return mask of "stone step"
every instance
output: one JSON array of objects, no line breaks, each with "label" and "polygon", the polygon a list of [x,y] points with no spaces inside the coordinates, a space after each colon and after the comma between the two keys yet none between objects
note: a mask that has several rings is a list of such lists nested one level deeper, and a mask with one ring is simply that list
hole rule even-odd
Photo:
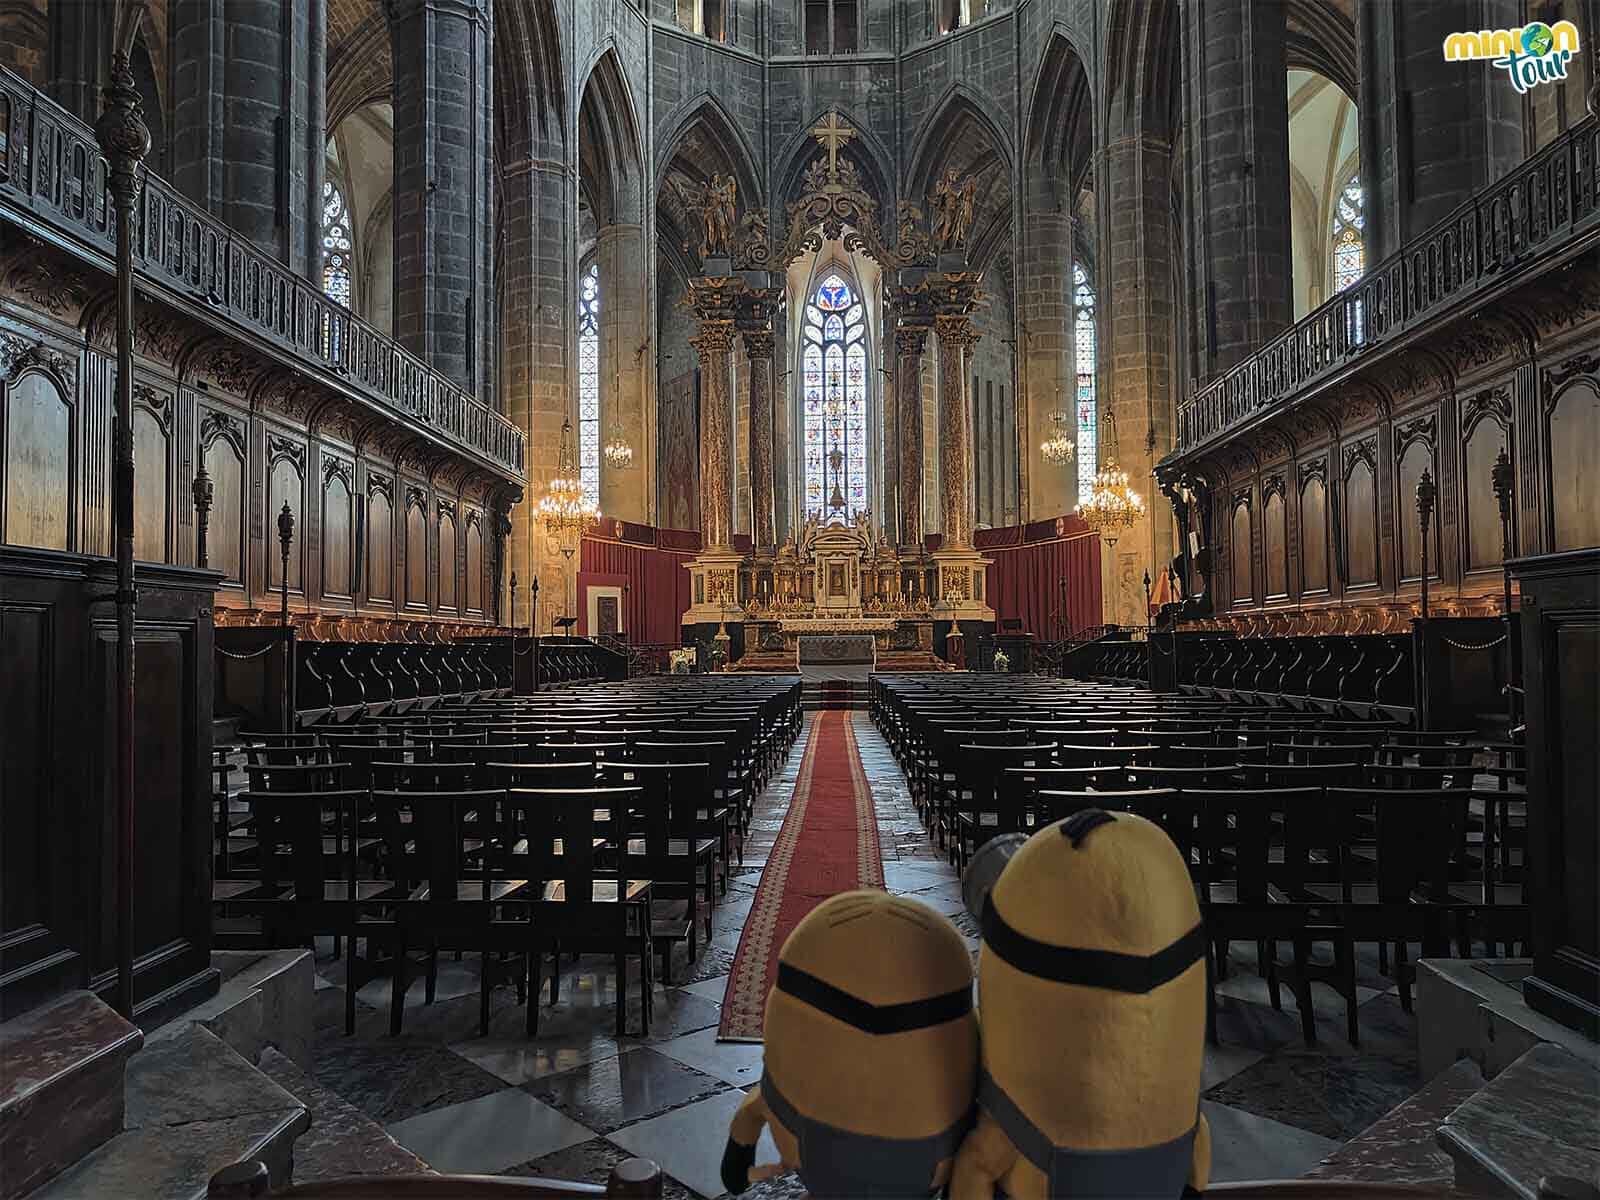
[{"label": "stone step", "polygon": [[1590,1181],[1600,1177],[1600,1070],[1556,1045],[1544,1042],[1531,1048],[1453,1112],[1438,1131],[1438,1142],[1453,1160],[1455,1189],[1481,1196],[1538,1200],[1540,1179],[1561,1176]]},{"label": "stone step", "polygon": [[0,1025],[0,1059],[5,1065],[0,1088],[0,1200],[12,1200],[48,1182],[85,1155],[117,1136],[123,1128],[125,1103],[124,1070],[128,1060],[144,1042],[144,1034],[89,991],[68,994]]},{"label": "stone step", "polygon": [[304,1183],[354,1175],[411,1175],[433,1173],[425,1162],[399,1144],[375,1120],[317,1082],[288,1057],[269,1047],[262,1055],[261,1070],[306,1106],[311,1116],[311,1128],[297,1140],[294,1150],[293,1183]]},{"label": "stone step", "polygon": [[1436,1142],[1436,1131],[1455,1110],[1483,1086],[1483,1075],[1474,1061],[1463,1058],[1428,1082],[1423,1088],[1333,1152],[1303,1177],[1309,1179],[1418,1185],[1448,1191],[1453,1179],[1453,1160]]},{"label": "stone step", "polygon": [[127,1065],[125,1130],[29,1196],[29,1200],[103,1200],[108,1197],[139,1197],[145,1200],[202,1200],[211,1174],[243,1158],[261,1159],[267,1166],[274,1186],[286,1185],[292,1177],[293,1142],[310,1124],[307,1107],[200,1024],[186,1023],[160,1029]]}]

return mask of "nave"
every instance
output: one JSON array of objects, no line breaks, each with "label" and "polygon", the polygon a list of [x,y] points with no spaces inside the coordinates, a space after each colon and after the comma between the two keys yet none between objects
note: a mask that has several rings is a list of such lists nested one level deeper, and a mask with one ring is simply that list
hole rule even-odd
[{"label": "nave", "polygon": [[[309,1073],[319,1091],[356,1108],[436,1171],[535,1175],[598,1182],[628,1154],[654,1159],[666,1174],[666,1195],[721,1195],[717,1166],[738,1094],[760,1079],[761,1047],[716,1041],[730,970],[801,773],[808,741],[818,721],[848,719],[876,818],[884,885],[892,893],[914,896],[955,921],[977,957],[978,924],[964,912],[957,872],[928,829],[893,750],[866,713],[813,713],[756,802],[743,857],[712,913],[712,935],[691,962],[686,942],[675,949],[672,986],[657,982],[651,1032],[640,1034],[634,1003],[627,1036],[614,1035],[615,971],[604,958],[563,963],[556,1004],[545,990],[537,1037],[526,1036],[526,1010],[508,985],[493,989],[488,1036],[479,1036],[479,958],[442,956],[434,1003],[426,1003],[424,980],[411,984],[400,1037],[389,1034],[389,982],[376,979],[357,992],[356,1034],[344,1036],[340,964],[328,939],[319,939],[318,1025]],[[1230,975],[1218,985],[1218,1044],[1205,1052],[1205,1110],[1215,1138],[1214,1180],[1299,1177],[1418,1089],[1415,1022],[1402,1008],[1394,981],[1378,971],[1375,946],[1363,945],[1358,953],[1360,1047],[1348,1043],[1342,1011],[1320,994],[1315,1046],[1305,1044],[1294,996],[1285,989],[1280,1012],[1270,1005],[1251,942],[1234,942]],[[297,1142],[295,1179],[316,1178],[322,1158],[340,1153],[320,1120]],[[756,1186],[755,1195],[799,1193],[799,1180],[791,1176]],[[776,1157],[769,1143],[762,1145],[761,1161]]]}]

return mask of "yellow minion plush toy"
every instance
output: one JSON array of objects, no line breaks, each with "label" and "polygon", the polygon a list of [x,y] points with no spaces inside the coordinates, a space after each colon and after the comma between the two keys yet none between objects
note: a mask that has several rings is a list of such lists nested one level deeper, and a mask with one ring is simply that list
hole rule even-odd
[{"label": "yellow minion plush toy", "polygon": [[[927,1196],[947,1183],[955,1151],[970,1126],[977,1066],[977,1024],[972,1008],[971,954],[953,924],[918,901],[877,891],[852,891],[829,897],[797,925],[780,951],[777,977],[766,1004],[764,1074],[735,1113],[722,1165],[722,1182],[734,1193],[783,1169],[796,1168],[811,1195],[828,1199]],[[770,1125],[783,1165],[751,1169],[762,1126]]]},{"label": "yellow minion plush toy", "polygon": [[1190,875],[1175,846],[1159,826],[1132,814],[1087,810],[1046,827],[1025,842],[1001,871],[983,907],[978,1011],[982,1040],[977,1123],[958,1151],[951,1200],[991,1200],[998,1185],[1009,1197],[1179,1197],[1187,1186],[1203,1191],[1209,1175],[1210,1139],[1199,1105],[1207,992],[1204,932]]}]

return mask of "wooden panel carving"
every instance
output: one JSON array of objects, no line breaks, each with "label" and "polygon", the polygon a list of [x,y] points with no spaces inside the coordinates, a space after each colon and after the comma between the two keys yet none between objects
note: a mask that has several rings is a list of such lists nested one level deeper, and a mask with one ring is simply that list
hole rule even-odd
[{"label": "wooden panel carving", "polygon": [[290,548],[287,582],[290,590],[300,590],[302,586],[302,563],[306,532],[302,449],[301,456],[283,455],[273,461],[270,468],[267,519],[269,550],[267,555],[269,588],[276,589],[282,582],[281,554],[276,532],[276,520],[286,502],[296,519],[294,541]]},{"label": "wooden panel carving", "polygon": [[12,544],[64,550],[71,548],[74,417],[73,405],[52,375],[33,369],[4,385],[4,517],[3,540]]},{"label": "wooden panel carving", "polygon": [[466,606],[471,613],[480,614],[484,612],[484,577],[482,515],[476,510],[468,510],[466,518],[465,553]]},{"label": "wooden panel carving", "polygon": [[206,470],[214,485],[213,507],[209,518],[207,544],[210,568],[224,573],[224,583],[239,586],[244,584],[245,508],[245,460],[242,449],[229,438],[216,437],[202,450]]},{"label": "wooden panel carving", "polygon": [[1500,570],[1502,557],[1502,538],[1498,504],[1492,485],[1492,471],[1499,452],[1508,445],[1505,427],[1493,420],[1479,420],[1467,435],[1464,452],[1465,532],[1466,557],[1464,567],[1465,571]]},{"label": "wooden panel carving", "polygon": [[1266,485],[1263,509],[1263,531],[1266,589],[1266,599],[1282,598],[1288,595],[1287,521],[1283,477],[1277,476]]},{"label": "wooden panel carving", "polygon": [[1324,457],[1302,464],[1300,471],[1300,528],[1302,575],[1301,586],[1302,594],[1326,592],[1329,588],[1328,565],[1329,534],[1326,477],[1327,462]]},{"label": "wooden panel carving", "polygon": [[[1420,580],[1422,570],[1421,527],[1416,505],[1416,486],[1425,469],[1437,480],[1438,474],[1430,441],[1422,438],[1413,438],[1403,443],[1399,453],[1396,474],[1396,522],[1399,526],[1400,572],[1403,581]],[[1437,502],[1431,516],[1429,575],[1438,575],[1437,538],[1439,512]]]},{"label": "wooden panel carving", "polygon": [[1369,442],[1345,449],[1344,515],[1344,554],[1349,585],[1355,587],[1375,585],[1378,581],[1377,523],[1377,497],[1374,453],[1376,438]]},{"label": "wooden panel carving", "polygon": [[169,559],[168,532],[171,516],[172,490],[170,484],[170,440],[167,426],[158,415],[158,410],[144,403],[137,403],[134,409],[134,431],[136,471],[135,487],[134,554],[138,561],[165,562]]},{"label": "wooden panel carving", "polygon": [[392,500],[392,483],[385,477],[369,474],[366,531],[364,549],[366,561],[366,593],[368,601],[392,603],[394,597],[393,584],[394,540]]},{"label": "wooden panel carving", "polygon": [[324,458],[322,510],[323,595],[344,598],[351,597],[353,590],[353,505],[351,464],[330,454]]},{"label": "wooden panel carving", "polygon": [[449,502],[441,501],[438,507],[437,543],[438,547],[437,606],[442,610],[447,609],[454,610],[457,606],[457,547],[455,509]]},{"label": "wooden panel carving", "polygon": [[1550,455],[1549,476],[1554,550],[1567,550],[1600,545],[1600,503],[1596,502],[1594,478],[1596,447],[1600,447],[1600,392],[1592,378],[1575,378],[1556,393],[1548,419]]},{"label": "wooden panel carving", "polygon": [[1251,562],[1251,522],[1250,493],[1246,491],[1236,496],[1230,522],[1230,559],[1232,582],[1232,599],[1235,604],[1253,602],[1254,596]]},{"label": "wooden panel carving", "polygon": [[407,605],[426,606],[428,601],[427,590],[428,561],[427,526],[424,496],[420,488],[408,488],[406,497],[405,528],[406,600]]}]

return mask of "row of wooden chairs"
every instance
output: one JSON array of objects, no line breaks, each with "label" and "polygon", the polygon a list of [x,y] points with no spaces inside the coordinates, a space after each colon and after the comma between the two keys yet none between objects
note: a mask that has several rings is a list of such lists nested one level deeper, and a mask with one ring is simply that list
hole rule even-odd
[{"label": "row of wooden chairs", "polygon": [[429,1002],[440,948],[481,953],[480,1027],[487,1028],[491,987],[511,983],[528,1002],[528,1032],[536,1032],[544,958],[554,955],[550,1002],[558,1000],[560,953],[605,953],[617,962],[617,1034],[625,1029],[628,964],[637,958],[641,1020],[647,1031],[654,956],[669,973],[673,946],[686,940],[692,961],[748,831],[752,802],[800,728],[797,681],[763,681],[738,689],[677,689],[673,708],[617,692],[599,712],[592,687],[527,706],[505,701],[245,739],[242,791],[232,788],[233,765],[219,759],[216,900],[225,938],[232,922],[244,935],[291,945],[330,935],[346,950],[346,1029],[354,1029],[354,992],[366,980],[386,971],[392,979],[391,1031],[398,1032],[417,953],[425,956]]}]

